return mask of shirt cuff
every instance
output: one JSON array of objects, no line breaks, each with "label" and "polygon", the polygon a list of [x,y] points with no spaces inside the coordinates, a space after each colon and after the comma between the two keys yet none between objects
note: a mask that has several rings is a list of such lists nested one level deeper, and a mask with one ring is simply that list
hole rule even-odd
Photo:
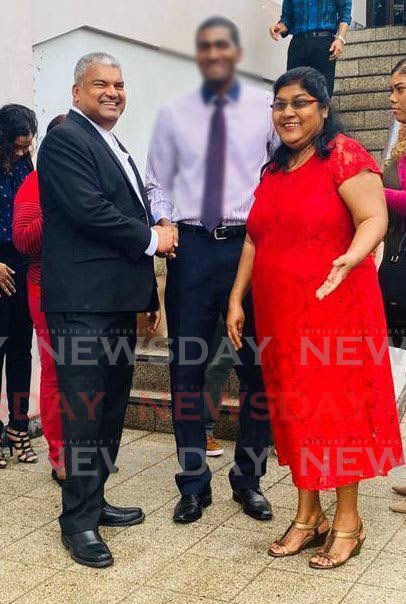
[{"label": "shirt cuff", "polygon": [[153,256],[156,253],[158,246],[159,241],[158,234],[155,230],[151,229],[151,238],[150,243],[146,250],[145,249],[145,254],[149,256]]},{"label": "shirt cuff", "polygon": [[159,212],[155,212],[157,213],[152,212],[155,223],[156,224],[158,224],[161,219],[166,219],[170,221],[171,221],[171,217],[167,215],[169,213],[166,213],[163,211]]}]

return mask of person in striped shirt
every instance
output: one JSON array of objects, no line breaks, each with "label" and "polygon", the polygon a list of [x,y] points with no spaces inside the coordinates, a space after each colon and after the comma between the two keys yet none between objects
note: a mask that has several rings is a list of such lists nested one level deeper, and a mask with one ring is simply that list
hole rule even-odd
[{"label": "person in striped shirt", "polygon": [[288,51],[288,70],[298,67],[305,66],[314,67],[326,77],[330,97],[333,93],[336,66],[336,62],[343,53],[345,42],[345,37],[351,21],[352,0],[283,0],[281,17],[279,22],[271,26],[270,31],[271,37],[277,41],[280,37],[293,36]]}]

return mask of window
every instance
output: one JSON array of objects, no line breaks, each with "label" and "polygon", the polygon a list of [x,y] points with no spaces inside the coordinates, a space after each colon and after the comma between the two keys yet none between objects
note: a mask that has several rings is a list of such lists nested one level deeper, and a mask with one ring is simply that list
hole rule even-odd
[{"label": "window", "polygon": [[406,0],[368,0],[367,7],[368,14],[367,17],[367,25],[370,27],[378,27],[388,25],[402,25],[406,24]]}]

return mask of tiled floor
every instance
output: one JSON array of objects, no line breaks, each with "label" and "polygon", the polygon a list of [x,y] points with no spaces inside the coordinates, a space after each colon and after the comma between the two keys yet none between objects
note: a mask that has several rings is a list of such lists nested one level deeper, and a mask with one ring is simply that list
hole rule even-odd
[{"label": "tiled floor", "polygon": [[[44,439],[35,442],[40,455],[39,465],[28,467],[11,460],[8,469],[0,473],[0,604],[92,604],[98,602],[136,604],[215,604],[221,602],[240,604],[339,604],[404,604],[406,589],[406,516],[389,512],[388,503],[397,496],[391,494],[390,485],[393,480],[406,478],[406,469],[396,470],[389,479],[378,478],[361,485],[360,505],[368,537],[361,555],[342,568],[322,573],[310,569],[307,564],[309,552],[283,560],[272,559],[265,554],[271,540],[282,533],[292,517],[295,506],[295,491],[286,468],[279,467],[274,456],[269,461],[269,471],[262,484],[274,506],[275,519],[269,523],[259,523],[245,516],[231,499],[227,475],[233,455],[233,443],[225,443],[225,456],[212,460],[214,504],[206,510],[202,520],[190,526],[176,526],[171,519],[177,492],[173,478],[177,466],[172,435],[126,430],[117,464],[121,470],[110,479],[108,500],[117,505],[139,504],[146,511],[147,517],[143,525],[125,529],[102,529],[115,558],[115,566],[98,571],[75,565],[60,544],[58,520],[60,489],[50,478]],[[334,504],[334,492],[323,494],[324,505],[331,514]]]}]

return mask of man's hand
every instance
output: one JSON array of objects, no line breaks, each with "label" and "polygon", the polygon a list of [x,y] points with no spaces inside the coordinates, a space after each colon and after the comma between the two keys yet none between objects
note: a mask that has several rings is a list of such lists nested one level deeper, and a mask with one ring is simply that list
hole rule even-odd
[{"label": "man's hand", "polygon": [[270,34],[272,38],[276,41],[278,41],[280,37],[281,34],[284,34],[288,32],[288,28],[287,27],[284,23],[280,22],[278,22],[270,27]]},{"label": "man's hand", "polygon": [[152,335],[155,333],[160,323],[161,319],[161,312],[159,309],[154,311],[149,312],[145,313],[148,320],[148,333]]},{"label": "man's hand", "polygon": [[15,282],[12,276],[16,272],[4,263],[0,263],[0,288],[7,296],[11,296],[16,293]]},{"label": "man's hand", "polygon": [[176,226],[171,223],[168,219],[161,219],[156,226],[152,227],[158,234],[158,246],[156,254],[166,256],[170,259],[176,257],[175,251],[179,244],[178,237],[178,230]]},{"label": "man's hand", "polygon": [[340,57],[343,53],[344,49],[344,45],[341,39],[336,38],[332,44],[329,50],[330,54],[329,61],[334,61],[340,58]]}]

